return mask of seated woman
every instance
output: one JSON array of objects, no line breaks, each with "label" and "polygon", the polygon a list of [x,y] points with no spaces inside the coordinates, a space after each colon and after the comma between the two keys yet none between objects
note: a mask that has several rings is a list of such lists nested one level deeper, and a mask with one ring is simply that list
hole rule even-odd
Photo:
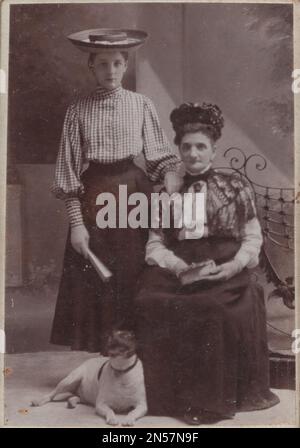
[{"label": "seated woman", "polygon": [[[227,174],[215,171],[211,167],[216,151],[215,144],[221,133],[224,122],[220,109],[216,106],[205,104],[201,105],[188,103],[182,105],[171,113],[171,120],[176,134],[175,142],[178,146],[186,171],[182,192],[203,192],[205,199],[205,217],[204,236],[188,228],[151,230],[146,250],[146,259],[148,266],[140,280],[136,299],[137,313],[137,334],[140,344],[140,356],[143,361],[149,410],[150,414],[176,415],[183,418],[189,424],[209,423],[231,417],[237,412],[269,408],[278,403],[278,398],[269,389],[269,367],[265,311],[263,291],[259,284],[251,282],[249,270],[257,265],[262,239],[261,230],[256,215],[253,193],[246,181],[236,174]],[[205,273],[194,265],[209,260]]]}]

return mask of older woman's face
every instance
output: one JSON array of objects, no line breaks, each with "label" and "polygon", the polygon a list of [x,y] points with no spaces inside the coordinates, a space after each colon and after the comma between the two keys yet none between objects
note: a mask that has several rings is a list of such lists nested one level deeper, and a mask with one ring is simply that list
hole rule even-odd
[{"label": "older woman's face", "polygon": [[200,173],[208,167],[212,162],[215,156],[215,149],[211,140],[211,139],[201,132],[198,132],[185,134],[182,139],[179,148],[182,160],[185,166],[186,170],[194,174]]}]

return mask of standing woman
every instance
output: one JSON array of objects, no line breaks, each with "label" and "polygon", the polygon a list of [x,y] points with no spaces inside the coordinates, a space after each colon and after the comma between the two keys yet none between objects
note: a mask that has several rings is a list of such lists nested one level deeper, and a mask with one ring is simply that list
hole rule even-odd
[{"label": "standing woman", "polygon": [[[112,193],[118,206],[119,185],[126,185],[128,195],[137,192],[151,193],[151,181],[162,181],[170,194],[179,188],[178,158],[172,151],[158,120],[156,111],[151,101],[143,95],[122,88],[122,80],[127,68],[129,52],[142,44],[148,36],[143,31],[131,30],[98,29],[81,31],[68,37],[80,49],[90,53],[88,64],[97,84],[96,90],[72,103],[66,113],[52,190],[55,196],[65,201],[70,223],[70,228],[67,240],[63,267],[51,337],[51,342],[55,344],[70,345],[73,350],[101,351],[104,336],[113,328],[130,328],[133,320],[132,298],[137,277],[143,264],[146,229],[118,228],[119,216],[116,216],[117,227],[101,229],[97,226],[96,217],[100,207],[96,205],[96,198],[101,193]],[[106,284],[101,281],[86,258],[89,247],[113,273],[112,280]],[[132,160],[140,153],[144,153],[147,176]],[[87,170],[83,170],[85,162],[89,163]]]}]

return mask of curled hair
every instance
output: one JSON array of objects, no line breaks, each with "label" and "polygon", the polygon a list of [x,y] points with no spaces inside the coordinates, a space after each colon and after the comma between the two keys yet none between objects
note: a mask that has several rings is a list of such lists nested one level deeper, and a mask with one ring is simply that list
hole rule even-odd
[{"label": "curled hair", "polygon": [[[91,68],[94,66],[95,60],[98,54],[99,53],[89,53],[88,63],[88,67]],[[126,51],[120,51],[121,54],[126,62],[127,62],[129,57],[129,53]],[[117,49],[116,51],[118,51]]]},{"label": "curled hair", "polygon": [[174,141],[176,145],[179,145],[183,136],[189,132],[196,132],[201,131],[215,142],[217,140],[221,137],[221,131],[224,125],[224,120],[220,108],[216,105],[204,103],[200,105],[197,103],[184,103],[172,111],[170,118],[176,135]]}]

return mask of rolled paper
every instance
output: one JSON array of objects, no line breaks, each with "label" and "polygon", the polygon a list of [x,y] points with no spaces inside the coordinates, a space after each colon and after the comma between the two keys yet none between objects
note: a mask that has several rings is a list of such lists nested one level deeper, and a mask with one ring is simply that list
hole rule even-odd
[{"label": "rolled paper", "polygon": [[88,256],[91,263],[102,280],[104,282],[108,282],[112,276],[113,275],[111,271],[103,264],[89,248],[88,251]]}]

